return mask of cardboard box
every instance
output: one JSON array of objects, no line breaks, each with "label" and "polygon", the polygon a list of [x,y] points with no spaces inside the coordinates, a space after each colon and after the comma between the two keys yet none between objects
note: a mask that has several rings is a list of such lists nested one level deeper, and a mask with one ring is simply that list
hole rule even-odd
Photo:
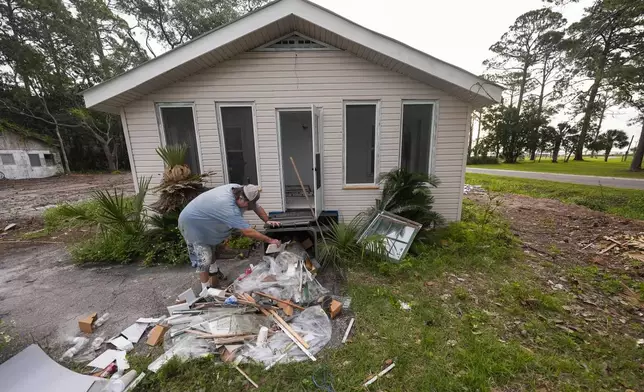
[{"label": "cardboard box", "polygon": [[155,346],[158,345],[163,342],[164,338],[164,336],[168,328],[168,327],[161,325],[156,325],[150,332],[146,343],[151,346]]},{"label": "cardboard box", "polygon": [[78,321],[79,327],[79,328],[82,332],[87,333],[89,334],[93,332],[93,323],[96,321],[97,317],[97,313],[95,312],[90,315],[86,317],[81,319]]},{"label": "cardboard box", "polygon": [[313,243],[310,238],[308,238],[301,242],[302,246],[306,249],[311,249],[309,248],[313,247]]},{"label": "cardboard box", "polygon": [[330,314],[332,319],[333,319],[341,313],[342,307],[342,303],[338,301],[334,300],[332,300],[330,307]]}]

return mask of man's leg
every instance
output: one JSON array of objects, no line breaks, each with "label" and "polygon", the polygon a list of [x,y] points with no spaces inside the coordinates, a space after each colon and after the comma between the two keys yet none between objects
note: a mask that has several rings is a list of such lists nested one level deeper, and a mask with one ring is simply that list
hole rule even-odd
[{"label": "man's leg", "polygon": [[209,281],[210,281],[209,271],[212,260],[212,249],[209,245],[195,244],[188,244],[189,258],[190,256],[191,263],[197,270],[199,274],[199,278],[202,288],[202,293],[210,287]]}]

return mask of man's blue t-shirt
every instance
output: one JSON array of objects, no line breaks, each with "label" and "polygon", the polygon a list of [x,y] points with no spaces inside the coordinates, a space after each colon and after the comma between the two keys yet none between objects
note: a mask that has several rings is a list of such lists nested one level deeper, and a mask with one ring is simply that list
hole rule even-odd
[{"label": "man's blue t-shirt", "polygon": [[228,238],[232,229],[246,229],[251,227],[243,218],[243,210],[237,206],[232,189],[241,186],[237,184],[228,184],[217,187],[202,194],[195,198],[184,208],[179,217],[179,228],[186,242],[213,246],[219,244]]}]

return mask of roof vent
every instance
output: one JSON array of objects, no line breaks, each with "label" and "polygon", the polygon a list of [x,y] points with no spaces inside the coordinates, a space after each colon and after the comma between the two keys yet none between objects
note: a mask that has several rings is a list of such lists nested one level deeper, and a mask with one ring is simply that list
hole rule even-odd
[{"label": "roof vent", "polygon": [[260,51],[277,51],[300,50],[315,50],[334,49],[325,44],[307,37],[295,33],[288,36],[280,38],[256,49]]}]

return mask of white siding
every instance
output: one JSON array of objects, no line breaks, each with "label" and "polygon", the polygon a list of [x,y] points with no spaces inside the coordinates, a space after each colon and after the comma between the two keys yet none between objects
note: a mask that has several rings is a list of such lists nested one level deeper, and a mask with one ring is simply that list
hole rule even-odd
[{"label": "white siding", "polygon": [[469,108],[468,104],[442,91],[342,51],[299,51],[295,52],[247,52],[233,59],[168,86],[125,107],[126,117],[138,176],[152,176],[158,181],[164,166],[154,151],[160,142],[154,103],[159,102],[195,102],[197,123],[204,169],[217,172],[211,179],[211,185],[223,184],[221,156],[216,117],[215,102],[255,102],[257,134],[259,140],[260,173],[259,181],[263,189],[261,203],[267,211],[282,210],[276,123],[276,109],[315,104],[323,109],[322,126],[324,137],[324,161],[325,209],[339,210],[343,219],[348,219],[373,204],[380,192],[376,189],[343,189],[342,126],[343,100],[380,100],[380,130],[378,172],[385,172],[397,167],[399,163],[400,136],[402,100],[437,100],[439,112],[436,129],[437,139],[434,171],[443,184],[435,191],[435,208],[449,220],[459,220],[464,166],[463,156],[467,142]]}]

